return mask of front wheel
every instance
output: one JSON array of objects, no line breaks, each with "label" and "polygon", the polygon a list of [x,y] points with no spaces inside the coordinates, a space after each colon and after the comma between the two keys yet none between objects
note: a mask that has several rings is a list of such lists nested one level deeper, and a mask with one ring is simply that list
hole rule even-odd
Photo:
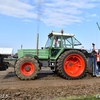
[{"label": "front wheel", "polygon": [[39,71],[39,65],[36,59],[32,57],[29,57],[25,56],[21,58],[16,62],[15,68],[15,72],[18,77],[22,80],[29,80],[34,79],[37,75]]},{"label": "front wheel", "polygon": [[86,69],[87,65],[87,63],[85,55],[81,52],[77,50],[68,50],[70,51],[65,51],[59,58],[57,62],[57,67],[58,65],[57,69],[59,74],[65,78],[68,79],[79,79],[85,76]]}]

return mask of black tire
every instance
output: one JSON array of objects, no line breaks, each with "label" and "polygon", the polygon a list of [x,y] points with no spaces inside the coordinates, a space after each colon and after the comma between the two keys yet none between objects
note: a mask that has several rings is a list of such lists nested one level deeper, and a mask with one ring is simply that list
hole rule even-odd
[{"label": "black tire", "polygon": [[[87,68],[86,70],[87,66],[87,61],[85,55],[81,52],[77,50],[68,50],[70,51],[66,51],[62,54],[61,55],[58,59],[57,62],[57,71],[59,75],[69,80],[75,79],[79,79],[84,77],[86,73]],[[81,56],[81,58],[84,63],[83,71],[80,75],[76,76],[74,76],[74,77],[66,73],[65,69],[64,68],[64,63],[65,59],[71,55],[75,55],[73,54],[79,55],[80,58]],[[70,66],[75,65],[73,64],[69,65],[67,66]],[[80,66],[82,65],[78,65],[76,66]],[[65,62],[67,63],[67,61]],[[71,74],[73,74],[72,72]],[[73,57],[73,59],[74,59],[74,58]],[[70,61],[70,60],[69,59],[69,61]],[[66,65],[67,65],[68,64],[66,64]]]},{"label": "black tire", "polygon": [[[39,71],[39,64],[38,61],[34,58],[33,57],[25,56],[21,58],[16,62],[16,64],[15,64],[15,72],[19,79],[20,78],[21,80],[31,80],[31,79],[34,79],[37,75]],[[29,75],[27,76],[26,73],[28,73],[28,71],[25,70],[26,72],[25,74],[23,74],[24,73],[24,69],[26,69],[23,66],[25,66],[25,67],[28,66],[27,64],[27,61],[29,64],[32,64],[32,68],[29,69],[29,72],[31,70],[32,73],[31,74],[29,73]],[[26,65],[23,65],[23,64],[26,64]],[[33,68],[33,66],[35,67]],[[35,70],[33,71],[33,69]],[[29,66],[30,66],[30,65]],[[24,68],[24,69],[23,68]],[[22,70],[21,70],[22,69]],[[32,71],[33,71],[33,72]]]},{"label": "black tire", "polygon": [[4,71],[5,70],[8,68],[8,62],[2,62],[0,66],[0,71]]}]

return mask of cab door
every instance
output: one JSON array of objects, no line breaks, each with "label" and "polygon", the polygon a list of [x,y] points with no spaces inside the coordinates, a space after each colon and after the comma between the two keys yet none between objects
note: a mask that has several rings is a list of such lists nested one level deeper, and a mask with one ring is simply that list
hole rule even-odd
[{"label": "cab door", "polygon": [[62,48],[61,49],[62,45],[62,37],[60,36],[54,36],[53,41],[51,46],[50,55],[50,59],[55,59],[59,53]]}]

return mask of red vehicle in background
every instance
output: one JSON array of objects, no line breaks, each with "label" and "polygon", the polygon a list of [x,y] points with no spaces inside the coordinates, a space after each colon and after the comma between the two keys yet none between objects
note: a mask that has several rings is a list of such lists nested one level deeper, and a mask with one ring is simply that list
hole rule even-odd
[{"label": "red vehicle in background", "polygon": [[100,49],[96,50],[97,54],[97,65],[100,69]]}]

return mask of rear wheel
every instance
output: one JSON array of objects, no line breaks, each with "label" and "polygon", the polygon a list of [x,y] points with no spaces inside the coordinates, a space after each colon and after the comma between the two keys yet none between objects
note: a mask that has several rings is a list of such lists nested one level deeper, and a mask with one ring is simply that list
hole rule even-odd
[{"label": "rear wheel", "polygon": [[9,64],[8,62],[3,62],[1,63],[0,64],[0,71],[3,71],[7,69]]},{"label": "rear wheel", "polygon": [[37,75],[39,71],[39,65],[36,59],[32,57],[26,57],[28,56],[24,57],[23,57],[19,59],[16,63],[15,68],[15,72],[18,77],[22,80],[27,80],[34,79]]},{"label": "rear wheel", "polygon": [[67,79],[78,79],[84,77],[85,75],[87,64],[85,55],[81,52],[76,50],[68,50],[70,51],[65,51],[59,58],[57,61],[57,64],[58,68],[57,66],[58,73],[62,76]]}]

